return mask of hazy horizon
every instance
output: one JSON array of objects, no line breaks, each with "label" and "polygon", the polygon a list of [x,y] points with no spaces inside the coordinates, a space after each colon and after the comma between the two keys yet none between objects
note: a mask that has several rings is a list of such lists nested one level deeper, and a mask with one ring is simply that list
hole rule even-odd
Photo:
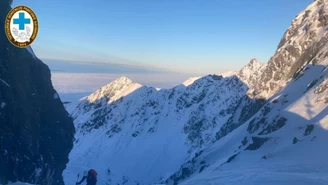
[{"label": "hazy horizon", "polygon": [[71,61],[67,61],[48,59],[41,59],[44,63],[48,65],[51,71],[53,84],[63,102],[77,100],[90,94],[101,87],[120,77],[125,76],[137,83],[147,86],[164,89],[169,89],[181,84],[191,77],[200,76],[206,76],[204,75],[197,75],[182,73],[161,69],[148,67],[128,65],[124,64],[88,62]]}]

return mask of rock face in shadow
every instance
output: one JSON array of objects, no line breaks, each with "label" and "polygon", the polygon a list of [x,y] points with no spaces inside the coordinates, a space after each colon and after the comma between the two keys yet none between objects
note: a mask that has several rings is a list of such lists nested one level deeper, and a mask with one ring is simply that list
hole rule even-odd
[{"label": "rock face in shadow", "polygon": [[74,131],[74,125],[52,85],[50,77],[51,77],[49,68],[26,49],[20,49],[15,47],[9,43],[4,32],[4,21],[7,14],[10,10],[10,0],[2,0],[0,3],[0,101],[0,184],[5,184],[9,181],[20,181],[38,184],[63,184],[62,173],[68,161],[68,155],[73,145]]}]

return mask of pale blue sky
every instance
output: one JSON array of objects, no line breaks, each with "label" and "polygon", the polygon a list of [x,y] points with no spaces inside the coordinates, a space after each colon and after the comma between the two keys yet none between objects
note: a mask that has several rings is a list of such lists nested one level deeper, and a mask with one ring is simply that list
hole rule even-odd
[{"label": "pale blue sky", "polygon": [[218,73],[229,70],[236,70],[240,68],[253,58],[257,58],[265,63],[273,54],[283,34],[297,14],[314,0],[215,0],[91,0],[14,0],[13,6],[20,5],[26,5],[32,8],[37,15],[40,22],[39,34],[32,46],[39,58],[62,59],[79,61],[102,62],[123,63],[161,67],[197,74]]}]

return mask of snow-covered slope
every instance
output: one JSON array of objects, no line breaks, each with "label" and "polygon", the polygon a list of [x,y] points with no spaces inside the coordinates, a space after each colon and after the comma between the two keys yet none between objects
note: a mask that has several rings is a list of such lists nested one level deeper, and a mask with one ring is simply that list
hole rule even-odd
[{"label": "snow-covered slope", "polygon": [[[216,141],[213,145],[207,148],[181,166],[180,170],[164,182],[168,184],[233,184],[251,185],[256,184],[305,184],[328,184],[328,179],[326,175],[328,168],[328,163],[325,159],[328,154],[326,143],[328,136],[328,47],[327,39],[328,0],[315,2],[294,19],[292,26],[288,29],[276,53],[268,63],[261,75],[257,84],[249,90],[256,94],[255,98],[268,97],[268,100],[254,116],[232,132]],[[296,54],[287,50],[300,43],[309,45],[298,49]],[[307,34],[309,30],[313,31],[312,36]],[[309,26],[304,29],[307,24],[313,24]],[[289,35],[294,32],[293,36]]]},{"label": "snow-covered slope", "polygon": [[129,79],[126,77],[122,77],[118,79],[101,88],[93,93],[85,99],[88,103],[100,103],[104,101],[104,103],[111,103],[123,97],[140,88],[142,85],[135,83],[134,83]]},{"label": "snow-covered slope", "polygon": [[324,143],[328,138],[328,67],[328,26],[328,0],[317,0],[297,16],[283,38],[275,54],[266,65],[254,59],[238,72],[223,76],[211,75],[196,79],[190,79],[185,83],[169,90],[156,90],[155,88],[143,86],[124,77],[118,79],[78,102],[67,105],[67,109],[74,119],[76,130],[76,140],[64,176],[66,184],[74,184],[76,173],[95,167],[99,173],[99,184],[149,184],[154,183],[177,184],[242,184],[250,185],[259,184],[328,184],[328,179],[325,175],[328,169],[328,163],[324,160],[328,153]]},{"label": "snow-covered slope", "polygon": [[[110,178],[112,182],[119,183],[126,180],[131,184],[135,182],[146,184],[159,181],[177,171],[182,163],[196,151],[200,150],[216,140],[216,132],[230,117],[247,90],[246,86],[235,76],[228,78],[212,75],[198,79],[187,87],[182,88],[178,86],[172,89],[158,91],[154,88],[142,86],[124,77],[118,79],[85,98],[76,105],[72,104],[67,107],[75,121],[77,131],[75,146],[70,155],[70,161],[64,174],[67,185],[77,173],[91,167],[96,168],[100,175],[100,183],[106,183]],[[106,174],[109,168],[113,175]]]},{"label": "snow-covered slope", "polygon": [[191,78],[190,78],[184,82],[183,81],[183,85],[187,87],[188,86],[192,84],[197,80],[202,77],[193,77]]},{"label": "snow-covered slope", "polygon": [[238,184],[242,185],[265,184],[272,184],[276,185],[281,184],[313,185],[328,184],[328,179],[326,174],[328,169],[328,163],[325,159],[328,154],[328,149],[326,143],[328,136],[328,70],[327,66],[328,62],[328,58],[320,62],[321,65],[307,66],[307,70],[299,79],[295,79],[290,83],[278,94],[272,97],[255,116],[240,127],[216,142],[211,147],[207,148],[181,166],[180,170],[168,179],[165,183],[170,184],[179,183],[188,185],[199,184]]},{"label": "snow-covered slope", "polygon": [[228,77],[233,76],[238,74],[238,71],[229,71],[219,74],[224,77]]}]

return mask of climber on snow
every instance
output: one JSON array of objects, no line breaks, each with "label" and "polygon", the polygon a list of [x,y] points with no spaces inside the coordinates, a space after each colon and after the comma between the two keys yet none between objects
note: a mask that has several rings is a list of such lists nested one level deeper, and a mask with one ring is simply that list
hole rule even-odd
[{"label": "climber on snow", "polygon": [[80,182],[77,182],[76,185],[78,185],[82,183],[86,180],[87,181],[87,185],[96,185],[97,181],[97,173],[94,169],[90,169],[87,173],[85,170],[84,175]]}]

